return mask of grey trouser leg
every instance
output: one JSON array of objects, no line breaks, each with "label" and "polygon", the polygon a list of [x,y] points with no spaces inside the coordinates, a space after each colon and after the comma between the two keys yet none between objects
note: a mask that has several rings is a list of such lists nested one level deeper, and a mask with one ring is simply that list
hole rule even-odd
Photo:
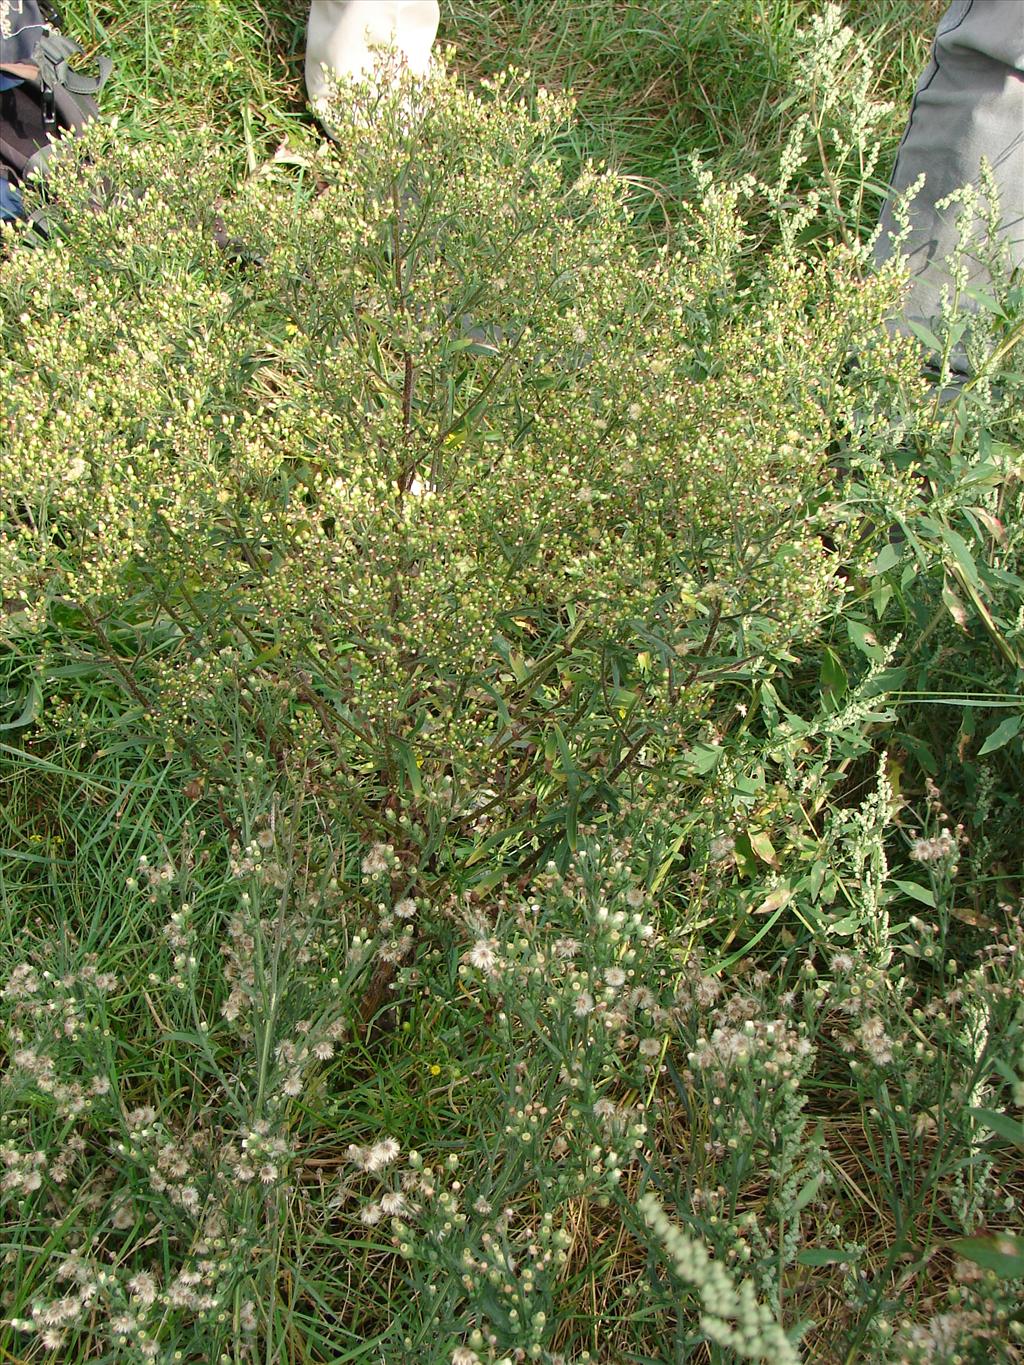
[{"label": "grey trouser leg", "polygon": [[371,71],[374,60],[373,46],[395,45],[414,72],[424,75],[429,66],[431,50],[439,21],[438,0],[311,0],[307,29],[305,75],[308,97],[319,114],[327,108],[332,75],[356,78]]},{"label": "grey trouser leg", "polygon": [[[1001,238],[1007,244],[1013,266],[1024,267],[1024,0],[955,0],[939,23],[929,64],[920,79],[892,178],[891,194],[900,194],[923,173],[925,181],[910,210],[910,235],[904,246],[912,279],[905,315],[927,324],[940,313],[941,288],[952,283],[945,263],[958,242],[957,205],[940,212],[935,203],[966,184],[978,182],[981,158],[990,162],[1001,194]],[[893,253],[889,234],[898,230],[888,201],[882,215],[875,262],[881,263]],[[967,257],[969,285],[988,290],[990,277],[981,265]]]}]

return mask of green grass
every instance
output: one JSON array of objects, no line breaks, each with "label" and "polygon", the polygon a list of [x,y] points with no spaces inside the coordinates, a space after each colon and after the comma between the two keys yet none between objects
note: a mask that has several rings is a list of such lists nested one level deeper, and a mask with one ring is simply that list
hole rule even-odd
[{"label": "green grass", "polygon": [[[707,160],[727,177],[772,169],[788,131],[787,101],[797,29],[822,6],[810,0],[717,0],[704,6],[665,0],[643,5],[627,0],[582,0],[570,5],[523,0],[497,6],[486,0],[451,0],[443,4],[438,43],[455,45],[458,65],[473,81],[513,66],[528,74],[531,85],[575,92],[578,116],[564,152],[571,159],[595,158],[636,179],[640,214],[657,217],[693,190],[691,158]],[[303,105],[304,7],[273,0],[164,0],[68,0],[65,25],[89,47],[112,55],[117,67],[104,107],[143,127],[210,125],[250,170],[282,140],[305,141],[310,129]],[[890,127],[894,145],[941,6],[934,0],[891,0],[871,5],[850,0],[842,7],[877,60],[877,94],[899,106]]]},{"label": "green grass", "polygon": [[[512,63],[530,73],[537,85],[574,90],[579,104],[571,151],[579,157],[595,157],[646,183],[649,193],[675,202],[692,191],[691,157],[709,161],[726,177],[763,172],[777,157],[790,125],[784,109],[789,91],[796,31],[818,7],[802,0],[741,0],[695,6],[664,0],[649,4],[594,0],[564,6],[526,0],[500,7],[476,0],[445,9],[445,31],[473,76],[490,74]],[[935,6],[918,0],[901,0],[885,6],[861,7],[858,29],[874,51],[880,54],[879,94],[906,104],[927,49]]]}]

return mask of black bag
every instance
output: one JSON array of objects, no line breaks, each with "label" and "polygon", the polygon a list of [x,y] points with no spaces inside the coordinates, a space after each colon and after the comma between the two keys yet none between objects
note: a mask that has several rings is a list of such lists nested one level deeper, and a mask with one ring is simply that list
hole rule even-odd
[{"label": "black bag", "polygon": [[109,59],[98,58],[98,76],[87,76],[72,68],[69,61],[83,52],[80,46],[59,31],[59,16],[49,0],[0,0],[0,222],[24,216],[18,187],[35,171],[43,172],[59,136],[77,134],[100,112],[94,98],[111,72]]}]

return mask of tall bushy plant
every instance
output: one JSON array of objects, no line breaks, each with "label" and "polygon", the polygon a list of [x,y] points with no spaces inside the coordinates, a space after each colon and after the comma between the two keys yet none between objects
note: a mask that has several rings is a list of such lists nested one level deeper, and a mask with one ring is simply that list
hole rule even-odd
[{"label": "tall bushy plant", "polygon": [[442,75],[349,91],[336,112],[341,138],[299,170],[277,166],[218,203],[218,151],[194,177],[195,150],[172,141],[160,154],[98,129],[80,157],[57,168],[60,227],[49,247],[5,266],[3,507],[6,634],[18,649],[82,653],[142,710],[165,744],[188,753],[199,781],[217,780],[224,697],[240,691],[255,733],[272,735],[278,756],[324,750],[372,810],[402,797],[437,807],[431,856],[448,826],[484,809],[520,837],[572,836],[578,812],[615,795],[649,744],[687,747],[702,735],[708,680],[755,657],[781,652],[836,600],[835,557],[821,543],[834,497],[827,460],[851,349],[871,347],[893,383],[907,372],[899,349],[876,336],[892,286],[861,282],[856,258],[837,250],[819,275],[780,252],[747,281],[751,307],[727,312],[743,235],[735,197],[709,186],[680,247],[643,259],[628,226],[620,181],[593,168],[566,184],[551,148],[571,106],[549,97],[528,108],[504,80],[475,96]]}]

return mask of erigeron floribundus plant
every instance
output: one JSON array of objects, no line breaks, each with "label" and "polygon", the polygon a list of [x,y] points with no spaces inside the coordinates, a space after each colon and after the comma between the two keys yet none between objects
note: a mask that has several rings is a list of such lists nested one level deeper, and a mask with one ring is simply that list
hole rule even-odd
[{"label": "erigeron floribundus plant", "polygon": [[759,306],[728,317],[720,305],[738,286],[744,233],[735,199],[709,187],[676,247],[643,255],[627,219],[622,183],[595,166],[567,184],[553,146],[572,108],[560,97],[524,104],[506,79],[475,95],[441,70],[421,84],[406,73],[385,91],[356,86],[341,98],[330,120],[345,135],[312,158],[302,184],[278,166],[215,203],[223,178],[213,148],[196,176],[194,147],[140,147],[101,127],[91,135],[92,166],[67,161],[54,182],[65,218],[48,250],[4,266],[6,350],[0,373],[9,441],[0,452],[1,578],[22,606],[5,619],[7,636],[73,628],[166,740],[216,770],[224,711],[240,696],[246,725],[261,708],[279,747],[332,750],[348,785],[406,786],[420,800],[450,784],[437,819],[515,821],[564,803],[557,782],[523,784],[522,774],[557,737],[547,718],[558,701],[563,747],[545,760],[585,773],[580,799],[599,803],[654,745],[691,742],[703,719],[705,676],[723,661],[775,651],[829,610],[839,588],[817,532],[831,515],[826,461],[853,348],[896,384],[908,374],[906,355],[877,329],[894,286],[861,281],[856,257],[839,251],[820,275],[780,253],[745,283]]},{"label": "erigeron floribundus plant", "polygon": [[58,1225],[65,1245],[77,1248],[45,1287],[13,1278],[4,1284],[0,1312],[30,1344],[70,1354],[98,1341],[125,1360],[161,1359],[185,1340],[214,1359],[228,1343],[239,1361],[250,1358],[261,1275],[259,1246],[283,1212],[298,1177],[301,1145],[293,1130],[296,1111],[322,1086],[322,1074],[349,1039],[361,982],[376,945],[374,933],[341,905],[331,857],[306,846],[297,868],[292,820],[271,800],[269,816],[255,818],[250,837],[221,841],[189,828],[176,848],[140,856],[125,890],[153,912],[155,947],[143,995],[150,1052],[168,1066],[140,1079],[135,1046],[124,1047],[136,998],[113,973],[101,971],[70,935],[62,951],[50,943],[31,949],[0,978],[4,1055],[0,1075],[0,1215],[15,1258]]}]

